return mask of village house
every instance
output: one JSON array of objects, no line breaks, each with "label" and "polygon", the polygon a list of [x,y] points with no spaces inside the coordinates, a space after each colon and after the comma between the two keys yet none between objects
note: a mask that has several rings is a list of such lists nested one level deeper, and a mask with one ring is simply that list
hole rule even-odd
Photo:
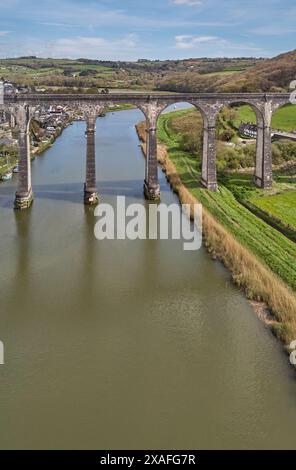
[{"label": "village house", "polygon": [[256,139],[257,137],[257,126],[251,123],[241,123],[241,124],[239,128],[239,133],[242,135],[247,137]]}]

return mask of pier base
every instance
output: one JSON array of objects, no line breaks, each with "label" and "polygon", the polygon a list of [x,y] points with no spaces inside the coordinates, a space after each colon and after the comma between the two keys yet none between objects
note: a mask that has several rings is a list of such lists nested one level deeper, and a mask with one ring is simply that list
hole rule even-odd
[{"label": "pier base", "polygon": [[32,191],[26,194],[22,194],[16,193],[14,205],[14,208],[17,210],[22,210],[27,209],[32,205],[33,201],[33,195]]},{"label": "pier base", "polygon": [[147,182],[145,180],[144,185],[144,194],[147,200],[155,201],[159,201],[160,199],[160,187],[159,185],[153,186],[149,186]]},{"label": "pier base", "polygon": [[254,182],[256,186],[262,189],[268,189],[272,188],[273,184],[272,178],[270,179],[266,179],[264,180],[260,177],[256,175],[254,177]]},{"label": "pier base", "polygon": [[214,192],[218,192],[218,186],[217,182],[209,182],[202,178],[201,177],[201,182],[202,186],[203,186],[207,189]]},{"label": "pier base", "polygon": [[84,204],[87,205],[97,205],[99,202],[99,196],[97,191],[95,190],[97,189],[89,189],[84,188]]}]

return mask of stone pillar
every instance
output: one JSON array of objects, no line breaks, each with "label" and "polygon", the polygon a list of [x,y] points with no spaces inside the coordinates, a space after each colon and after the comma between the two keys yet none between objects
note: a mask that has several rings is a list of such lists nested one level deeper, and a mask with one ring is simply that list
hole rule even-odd
[{"label": "stone pillar", "polygon": [[263,189],[272,187],[272,158],[271,135],[271,126],[272,114],[275,108],[271,101],[266,101],[261,109],[260,113],[257,112],[257,143],[256,156],[255,175],[254,177],[256,185]]},{"label": "stone pillar", "polygon": [[144,191],[145,197],[149,200],[160,200],[160,187],[158,179],[158,172],[157,149],[157,134],[156,123],[152,123],[147,119],[147,141],[146,162],[146,166],[144,186]]},{"label": "stone pillar", "polygon": [[32,186],[31,181],[31,163],[30,140],[30,134],[29,129],[30,119],[29,110],[26,106],[18,107],[17,113],[18,135],[19,156],[18,165],[18,175],[17,188],[15,200],[15,209],[25,209],[29,208],[33,200]]},{"label": "stone pillar", "polygon": [[2,81],[0,81],[0,105],[4,105],[4,82]]},{"label": "stone pillar", "polygon": [[205,122],[204,125],[203,150],[202,171],[202,177],[201,181],[203,185],[208,189],[212,191],[217,191],[218,189],[217,181],[216,162],[216,134],[215,119],[210,122]]},{"label": "stone pillar", "polygon": [[271,135],[271,130],[270,126],[266,126],[264,121],[263,123],[258,125],[257,136],[256,162],[255,171],[255,184],[259,187],[263,189],[271,188],[273,183],[272,178],[272,158]]},{"label": "stone pillar", "polygon": [[10,116],[10,125],[11,129],[15,129],[14,128],[16,124],[15,121],[15,117],[13,113],[11,113]]},{"label": "stone pillar", "polygon": [[96,168],[95,145],[95,134],[96,114],[87,114],[86,119],[87,126],[86,135],[87,140],[86,163],[86,178],[84,188],[84,203],[88,205],[94,205],[98,203],[99,199],[96,184]]}]

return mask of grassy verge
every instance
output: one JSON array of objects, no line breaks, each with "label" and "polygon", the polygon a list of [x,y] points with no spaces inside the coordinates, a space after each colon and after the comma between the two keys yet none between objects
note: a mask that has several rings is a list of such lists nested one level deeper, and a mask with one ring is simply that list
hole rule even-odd
[{"label": "grassy verge", "polygon": [[257,197],[252,200],[255,205],[261,209],[286,223],[286,225],[296,230],[296,191],[294,190],[263,197]]},{"label": "grassy verge", "polygon": [[275,175],[275,181],[272,189],[267,191],[263,191],[255,187],[253,183],[253,174],[232,173],[220,176],[220,183],[226,186],[232,193],[239,203],[245,207],[258,217],[260,218],[294,242],[296,242],[296,230],[295,215],[296,199],[296,183],[295,179],[283,176]]},{"label": "grassy verge", "polygon": [[[214,257],[220,259],[231,272],[234,282],[243,289],[249,299],[265,303],[273,316],[272,326],[275,333],[287,344],[296,338],[296,299],[294,290],[296,290],[296,245],[240,204],[228,188],[221,183],[219,193],[212,193],[199,186],[200,171],[196,156],[180,150],[178,143],[178,135],[171,131],[170,121],[172,114],[164,114],[159,120],[159,160],[163,167],[173,189],[179,196],[181,202],[186,203],[202,202],[204,209],[203,222],[205,241],[206,246]],[[145,124],[141,124],[138,128],[140,139],[145,140]]]}]

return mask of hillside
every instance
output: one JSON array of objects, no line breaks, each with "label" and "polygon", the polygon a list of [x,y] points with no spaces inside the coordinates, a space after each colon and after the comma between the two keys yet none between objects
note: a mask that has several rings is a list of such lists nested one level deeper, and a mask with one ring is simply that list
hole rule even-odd
[{"label": "hillside", "polygon": [[224,91],[266,91],[275,92],[288,90],[290,84],[296,77],[296,50],[295,50],[257,64],[253,67],[243,72],[235,77],[231,77],[228,81],[218,86],[218,91],[222,87]]},{"label": "hillside", "polygon": [[76,60],[62,59],[43,59],[31,56],[18,58],[0,59],[0,76],[16,84],[48,90],[68,92],[74,92],[80,89],[95,93],[101,88],[119,89],[154,90],[159,82],[176,73],[183,77],[187,72],[191,76],[197,74],[205,77],[238,74],[260,63],[263,59],[247,58],[220,58],[212,59],[204,58],[181,60],[153,61],[141,59],[136,62],[121,62],[92,60],[80,58]]},{"label": "hillside", "polygon": [[213,59],[205,58],[195,58],[183,60],[151,61],[142,58],[136,62],[118,62],[82,59],[73,60],[65,59],[42,59],[35,57],[26,57],[14,59],[0,59],[0,76],[17,84],[49,91],[73,92],[84,91],[95,93],[102,88],[119,89],[152,90],[183,92],[274,92],[287,90],[291,81],[296,78],[296,49],[272,59],[238,58],[217,58]]},{"label": "hillside", "polygon": [[220,92],[276,92],[287,91],[291,82],[296,76],[296,50],[294,50],[271,59],[267,59],[260,62],[243,71],[233,74],[201,74],[196,72],[181,74],[176,72],[170,74],[163,80],[159,82],[157,86],[159,90],[175,91],[180,92],[211,92],[215,91]]}]

